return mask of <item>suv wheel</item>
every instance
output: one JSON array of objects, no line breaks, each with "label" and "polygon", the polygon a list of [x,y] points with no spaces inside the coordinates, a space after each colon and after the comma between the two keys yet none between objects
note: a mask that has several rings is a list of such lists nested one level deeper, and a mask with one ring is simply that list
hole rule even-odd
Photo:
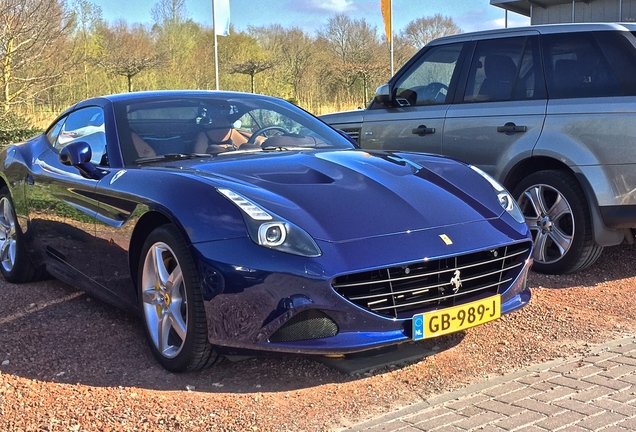
[{"label": "suv wheel", "polygon": [[533,236],[534,244],[534,270],[541,273],[554,274],[570,273],[581,270],[593,264],[601,254],[603,248],[594,242],[588,203],[581,187],[571,175],[564,171],[552,170],[536,172],[523,179],[513,191]]}]

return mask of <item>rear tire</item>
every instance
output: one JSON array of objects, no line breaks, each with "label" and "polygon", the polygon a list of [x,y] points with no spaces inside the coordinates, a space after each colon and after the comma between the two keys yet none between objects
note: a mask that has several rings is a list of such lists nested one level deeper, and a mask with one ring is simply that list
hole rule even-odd
[{"label": "rear tire", "polygon": [[533,270],[541,273],[552,274],[571,273],[585,269],[594,263],[601,255],[603,248],[594,242],[589,206],[582,188],[572,175],[564,171],[547,170],[534,173],[523,179],[514,190],[513,194],[517,200],[532,234],[534,242],[534,259]]},{"label": "rear tire", "polygon": [[161,365],[168,370],[175,372],[201,369],[216,363],[219,357],[214,351],[207,338],[207,320],[198,277],[193,260],[183,239],[178,230],[172,225],[164,225],[152,231],[146,240],[142,249],[139,271],[139,300],[143,316],[145,333],[153,354]]},{"label": "rear tire", "polygon": [[30,259],[23,243],[23,237],[19,227],[13,203],[10,194],[9,190],[6,186],[0,189],[0,271],[6,281],[13,283],[25,283],[35,281],[43,277],[45,272],[43,267],[36,267]]}]

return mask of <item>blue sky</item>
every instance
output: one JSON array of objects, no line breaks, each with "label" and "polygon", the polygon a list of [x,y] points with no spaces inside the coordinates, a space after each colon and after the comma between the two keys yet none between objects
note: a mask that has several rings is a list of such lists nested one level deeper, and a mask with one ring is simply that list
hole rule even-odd
[{"label": "blue sky", "polygon": [[[343,13],[354,19],[364,18],[368,23],[377,26],[379,33],[384,31],[380,7],[380,0],[230,0],[230,21],[237,30],[247,30],[248,26],[268,26],[274,24],[279,24],[286,28],[298,27],[311,34],[324,28],[328,20],[336,14]],[[485,29],[500,28],[504,26],[504,11],[497,7],[491,6],[489,0],[393,0],[393,26],[396,33],[405,28],[408,23],[415,19],[439,13],[451,17],[465,32]],[[103,12],[103,18],[109,23],[122,18],[130,23],[152,23],[151,10],[158,0],[90,0],[94,4],[100,6]],[[211,27],[211,0],[186,0],[187,15],[197,22]],[[529,25],[529,18],[509,12],[508,17],[508,26]]]}]

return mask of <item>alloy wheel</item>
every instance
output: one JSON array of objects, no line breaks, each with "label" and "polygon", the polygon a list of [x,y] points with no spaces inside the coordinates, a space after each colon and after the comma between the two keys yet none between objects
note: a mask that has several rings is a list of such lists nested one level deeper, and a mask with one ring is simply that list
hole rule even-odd
[{"label": "alloy wheel", "polygon": [[534,253],[533,257],[536,262],[547,264],[560,260],[570,249],[575,233],[575,227],[572,207],[564,196],[558,190],[551,186],[543,184],[531,186],[522,193],[518,201],[534,240]]},{"label": "alloy wheel", "polygon": [[169,246],[162,242],[157,242],[150,247],[144,261],[141,281],[142,299],[145,321],[149,331],[150,338],[161,355],[167,358],[174,358],[179,354],[185,343],[188,325],[188,307],[182,270],[175,254]]},{"label": "alloy wheel", "polygon": [[15,265],[17,249],[17,242],[16,225],[14,213],[12,205],[10,201],[7,197],[2,197],[0,200],[0,259],[3,269],[7,272],[12,271]]}]

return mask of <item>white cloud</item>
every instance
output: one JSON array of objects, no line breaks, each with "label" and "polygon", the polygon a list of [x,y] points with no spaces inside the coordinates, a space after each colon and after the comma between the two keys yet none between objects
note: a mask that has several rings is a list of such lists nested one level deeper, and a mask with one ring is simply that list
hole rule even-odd
[{"label": "white cloud", "polygon": [[337,13],[341,13],[349,11],[353,8],[353,0],[312,0],[310,8]]}]

